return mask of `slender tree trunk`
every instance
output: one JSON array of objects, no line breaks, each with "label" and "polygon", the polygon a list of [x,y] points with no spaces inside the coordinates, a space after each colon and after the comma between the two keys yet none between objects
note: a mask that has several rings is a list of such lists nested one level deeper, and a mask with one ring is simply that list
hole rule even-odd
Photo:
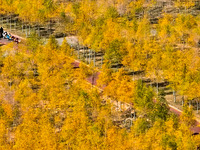
[{"label": "slender tree trunk", "polygon": [[91,50],[91,62],[94,61],[93,50]]},{"label": "slender tree trunk", "polygon": [[103,61],[103,55],[102,53],[101,60],[101,67],[102,69]]},{"label": "slender tree trunk", "polygon": [[7,15],[7,25],[5,26],[9,27],[9,17]]},{"label": "slender tree trunk", "polygon": [[26,32],[25,30],[26,36],[27,37],[28,36],[27,25],[26,23],[25,27],[26,29],[25,28]]},{"label": "slender tree trunk", "polygon": [[10,33],[12,28],[11,26],[12,20],[12,16],[10,14]]},{"label": "slender tree trunk", "polygon": [[184,96],[182,96],[182,107],[184,104]]},{"label": "slender tree trunk", "polygon": [[176,103],[176,91],[174,89],[173,91],[174,103]]},{"label": "slender tree trunk", "polygon": [[197,115],[199,111],[198,99],[197,102]]},{"label": "slender tree trunk", "polygon": [[14,26],[16,32],[17,28],[16,30],[17,26],[17,20],[15,20],[15,28]]},{"label": "slender tree trunk", "polygon": [[159,92],[158,80],[157,83],[157,96]]},{"label": "slender tree trunk", "polygon": [[30,23],[29,25],[29,36],[30,34]]},{"label": "slender tree trunk", "polygon": [[49,26],[50,30],[50,35],[51,33],[51,20],[50,18],[50,22]]},{"label": "slender tree trunk", "polygon": [[88,55],[87,51],[88,53],[88,48],[86,48],[86,54],[85,55],[86,59],[86,63],[88,63]]},{"label": "slender tree trunk", "polygon": [[83,58],[85,58],[85,47],[83,45]]},{"label": "slender tree trunk", "polygon": [[84,50],[84,61],[88,62],[87,61],[86,52],[86,47]]},{"label": "slender tree trunk", "polygon": [[50,36],[50,19],[49,21],[49,27],[47,24],[48,33]]},{"label": "slender tree trunk", "polygon": [[91,64],[91,49],[89,49],[89,64]]},{"label": "slender tree trunk", "polygon": [[93,53],[93,52],[90,48],[90,64],[92,63],[93,55],[92,57]]},{"label": "slender tree trunk", "polygon": [[38,35],[40,38],[40,32],[39,23],[38,26]]},{"label": "slender tree trunk", "polygon": [[152,82],[150,82],[150,86],[152,87]]},{"label": "slender tree trunk", "polygon": [[23,31],[23,19],[22,21],[22,33]]},{"label": "slender tree trunk", "polygon": [[78,59],[80,59],[80,51],[79,53],[80,49],[78,44],[77,48],[78,50]]},{"label": "slender tree trunk", "polygon": [[136,118],[136,111],[134,109],[134,121]]},{"label": "slender tree trunk", "polygon": [[88,64],[90,64],[90,49],[87,49],[87,54],[88,60]]}]

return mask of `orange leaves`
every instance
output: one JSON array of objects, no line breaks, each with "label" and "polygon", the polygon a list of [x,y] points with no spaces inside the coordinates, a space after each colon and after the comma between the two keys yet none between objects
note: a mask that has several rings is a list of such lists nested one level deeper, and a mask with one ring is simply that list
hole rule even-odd
[{"label": "orange leaves", "polygon": [[3,109],[5,114],[7,118],[8,120],[9,118],[9,120],[13,118],[13,114],[12,105],[7,103],[2,103],[2,109]]},{"label": "orange leaves", "polygon": [[105,89],[105,93],[106,95],[111,97],[116,100],[124,102],[128,102],[129,103],[131,102],[134,95],[135,85],[136,84],[132,81],[131,80],[128,76],[123,75],[124,73],[125,72],[121,69],[120,71],[114,74],[113,75],[113,76],[111,81]]}]

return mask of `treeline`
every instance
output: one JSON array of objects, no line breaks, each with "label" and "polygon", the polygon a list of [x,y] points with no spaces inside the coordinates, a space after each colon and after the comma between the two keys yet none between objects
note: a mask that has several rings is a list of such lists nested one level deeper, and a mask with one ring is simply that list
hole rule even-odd
[{"label": "treeline", "polygon": [[[59,19],[65,26],[64,32],[78,35],[80,43],[96,52],[104,52],[104,64],[97,85],[105,87],[104,95],[120,102],[126,102],[132,104],[137,113],[137,120],[133,122],[131,129],[122,129],[113,124],[114,117],[112,103],[103,104],[100,92],[88,86],[84,79],[89,73],[88,68],[83,65],[77,70],[70,64],[74,61],[68,57],[73,51],[65,41],[60,48],[53,37],[49,41],[44,47],[36,37],[28,39],[27,46],[23,45],[14,51],[12,44],[1,49],[1,105],[0,109],[1,129],[1,149],[78,149],[82,148],[87,149],[196,149],[200,142],[199,136],[193,136],[190,128],[194,123],[194,117],[192,113],[192,108],[185,103],[183,116],[178,118],[169,112],[163,93],[158,90],[154,92],[150,86],[146,86],[142,81],[133,81],[131,77],[127,76],[125,70],[121,69],[114,74],[110,68],[112,64],[121,64],[132,71],[134,75],[139,72],[156,83],[167,80],[174,93],[174,101],[176,101],[176,95],[183,95],[183,101],[197,100],[197,105],[199,101],[200,79],[199,36],[200,16],[190,13],[197,10],[194,1],[172,1],[171,14],[167,12],[167,7],[163,7],[161,13],[154,12],[158,7],[155,1],[146,2],[142,0],[135,1],[123,0],[101,0],[95,1],[85,0],[81,1],[25,0],[1,0],[0,12],[8,15],[17,14],[20,19],[35,25],[44,24],[49,21]],[[152,24],[151,19],[157,19],[157,24]],[[178,12],[172,11],[178,8]]]},{"label": "treeline", "polygon": [[114,105],[108,101],[103,102],[102,95],[96,88],[88,84],[85,79],[91,70],[82,63],[79,68],[73,68],[73,59],[70,58],[71,52],[70,48],[65,39],[61,46],[58,46],[56,41],[52,36],[48,43],[43,47],[37,37],[33,36],[27,40],[27,45],[18,45],[17,50],[13,43],[1,48],[1,70],[0,87],[1,91],[0,100],[0,124],[1,128],[0,141],[0,148],[3,149],[101,149],[133,149],[138,150],[145,149],[195,149],[199,146],[200,140],[199,135],[193,135],[190,129],[194,124],[194,116],[190,107],[185,104],[184,112],[180,118],[170,113],[162,91],[158,97],[151,87],[147,87],[142,81],[135,82],[125,75],[123,70],[113,74],[108,86],[103,95],[111,96],[116,93],[116,97],[111,97],[114,99],[121,96],[119,100],[123,101],[129,98],[129,102],[132,103],[137,112],[137,120],[133,121],[131,128],[122,128],[114,125],[115,116],[114,115]]}]

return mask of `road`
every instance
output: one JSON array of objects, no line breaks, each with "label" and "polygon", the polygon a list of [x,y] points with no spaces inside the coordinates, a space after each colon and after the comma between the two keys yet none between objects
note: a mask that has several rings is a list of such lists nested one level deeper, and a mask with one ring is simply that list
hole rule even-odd
[{"label": "road", "polygon": [[11,42],[12,41],[10,41],[6,39],[0,38],[0,41],[1,45],[5,45]]}]

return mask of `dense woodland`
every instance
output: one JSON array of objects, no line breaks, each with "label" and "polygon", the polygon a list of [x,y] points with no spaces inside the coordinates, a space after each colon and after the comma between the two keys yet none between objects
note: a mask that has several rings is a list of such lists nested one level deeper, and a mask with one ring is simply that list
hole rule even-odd
[{"label": "dense woodland", "polygon": [[[195,119],[192,106],[187,104],[191,101],[195,101],[198,108],[200,93],[200,58],[199,54],[200,40],[200,16],[197,12],[200,8],[198,1],[186,0],[157,1],[151,0],[147,1],[143,0],[57,0],[0,0],[0,15],[9,17],[17,16],[19,20],[33,27],[44,26],[50,29],[49,23],[58,21],[63,27],[63,32],[67,35],[76,35],[79,39],[79,44],[92,50],[96,53],[101,52],[103,56],[103,63],[100,71],[94,64],[87,65],[81,62],[79,68],[75,68],[72,64],[79,56],[73,56],[74,48],[70,47],[65,39],[60,47],[54,37],[50,36],[48,43],[44,45],[37,32],[30,35],[28,39],[17,46],[13,43],[0,47],[0,130],[0,149],[7,149],[96,149],[112,149],[155,150],[159,149],[186,150],[192,150],[200,147],[200,135],[192,135],[191,127],[195,126]],[[144,78],[154,81],[158,88],[158,83],[164,81],[168,82],[168,87],[173,90],[175,103],[177,94],[182,96],[183,110],[182,116],[177,116],[169,111],[169,107],[165,98],[165,92],[145,83]],[[88,83],[85,79],[99,70],[98,88]],[[131,109],[116,106],[115,101],[130,104]],[[114,70],[110,68],[114,64],[120,64],[121,68]],[[130,118],[130,124],[126,124],[126,118]],[[140,72],[139,76],[133,76]],[[131,71],[132,76],[128,75]]]}]

